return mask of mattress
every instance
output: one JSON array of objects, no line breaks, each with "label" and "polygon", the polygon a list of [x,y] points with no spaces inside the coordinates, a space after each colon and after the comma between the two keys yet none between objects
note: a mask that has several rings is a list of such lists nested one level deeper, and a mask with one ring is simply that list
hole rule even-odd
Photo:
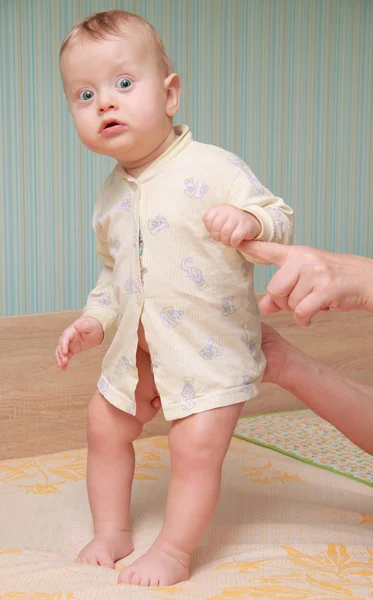
[{"label": "mattress", "polygon": [[[86,450],[75,450],[44,456],[0,461],[0,600],[107,600],[131,599],[168,600],[313,599],[373,599],[373,489],[362,482],[322,468],[246,439],[233,438],[224,464],[221,497],[211,523],[194,554],[190,580],[169,588],[145,588],[116,584],[118,572],[147,550],[160,529],[165,506],[169,475],[169,454],[166,436],[141,439],[136,444],[137,461],[133,491],[132,520],[135,548],[132,555],[117,563],[116,570],[75,563],[77,552],[92,538],[92,525],[86,491]],[[244,438],[245,431],[241,428],[236,433]],[[255,438],[255,428],[251,428],[250,436]],[[349,445],[343,451],[349,456]]]}]

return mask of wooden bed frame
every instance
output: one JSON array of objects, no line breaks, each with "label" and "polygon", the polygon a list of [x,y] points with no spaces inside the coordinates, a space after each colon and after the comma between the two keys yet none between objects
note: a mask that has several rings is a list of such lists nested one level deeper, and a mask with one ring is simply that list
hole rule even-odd
[{"label": "wooden bed frame", "polygon": [[[0,318],[0,459],[41,454],[86,446],[86,407],[93,392],[100,372],[100,364],[106,349],[105,345],[76,357],[65,374],[56,368],[54,354],[57,341],[62,331],[78,316],[79,312],[61,312]],[[291,342],[320,359],[334,369],[338,370],[362,383],[373,385],[372,359],[373,355],[373,317],[365,313],[324,313],[319,315],[312,326],[307,329],[297,327],[290,314],[275,315],[266,320]],[[244,415],[297,408],[301,405],[292,396],[276,387],[264,384],[260,396],[246,405]],[[143,436],[167,433],[168,426],[160,412],[153,422],[145,426]]]}]

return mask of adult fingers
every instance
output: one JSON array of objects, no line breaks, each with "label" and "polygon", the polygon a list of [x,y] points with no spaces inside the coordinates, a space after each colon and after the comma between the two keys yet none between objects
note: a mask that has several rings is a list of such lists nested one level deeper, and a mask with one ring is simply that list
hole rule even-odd
[{"label": "adult fingers", "polygon": [[282,310],[282,308],[277,305],[273,300],[269,294],[267,294],[260,300],[259,305],[260,311],[264,314],[269,314],[278,312]]},{"label": "adult fingers", "polygon": [[289,297],[293,291],[299,280],[299,265],[290,259],[273,275],[267,287],[267,292],[271,297],[274,303],[283,310],[288,311],[292,310],[289,305],[288,302]]},{"label": "adult fingers", "polygon": [[319,292],[313,292],[308,295],[299,303],[294,312],[294,318],[297,324],[301,326],[307,326],[311,323],[312,319],[319,311],[328,309],[330,306],[330,300],[328,296]]},{"label": "adult fingers", "polygon": [[244,254],[247,254],[254,262],[259,261],[265,264],[273,264],[278,266],[282,266],[292,251],[292,247],[271,242],[253,241],[244,241],[239,245],[238,250]]},{"label": "adult fingers", "polygon": [[313,283],[310,277],[302,276],[298,281],[292,290],[288,297],[287,302],[290,309],[294,311],[299,304],[310,294],[313,292]]},{"label": "adult fingers", "polygon": [[281,266],[272,277],[267,287],[267,291],[272,297],[276,301],[277,298],[288,298],[298,282],[300,274],[300,266],[298,262],[289,259],[286,263]]}]

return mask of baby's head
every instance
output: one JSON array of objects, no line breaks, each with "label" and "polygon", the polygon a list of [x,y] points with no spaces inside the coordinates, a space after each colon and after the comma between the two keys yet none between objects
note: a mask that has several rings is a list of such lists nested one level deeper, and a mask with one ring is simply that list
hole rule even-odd
[{"label": "baby's head", "polygon": [[75,26],[63,41],[60,53],[60,68],[65,92],[78,134],[83,143],[92,151],[114,157],[125,166],[131,166],[152,155],[172,133],[172,119],[179,107],[180,83],[179,76],[173,73],[172,64],[156,31],[147,21],[134,14],[119,10],[112,10],[91,15]]}]

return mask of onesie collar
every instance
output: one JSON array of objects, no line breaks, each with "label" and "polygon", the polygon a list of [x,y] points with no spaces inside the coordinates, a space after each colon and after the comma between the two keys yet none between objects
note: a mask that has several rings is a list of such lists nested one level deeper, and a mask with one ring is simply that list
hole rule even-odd
[{"label": "onesie collar", "polygon": [[122,177],[129,181],[140,183],[150,179],[159,172],[159,169],[164,165],[183,151],[189,144],[192,140],[192,135],[187,125],[176,125],[174,129],[176,137],[174,141],[169,148],[148,167],[143,172],[140,176],[135,178],[128,174],[122,165],[118,162],[115,168],[115,172]]}]

